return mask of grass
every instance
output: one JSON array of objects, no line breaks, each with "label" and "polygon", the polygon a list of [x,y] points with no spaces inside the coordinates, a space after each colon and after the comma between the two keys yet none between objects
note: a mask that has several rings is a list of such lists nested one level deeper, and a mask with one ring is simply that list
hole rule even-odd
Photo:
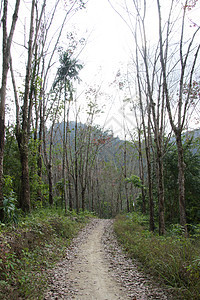
[{"label": "grass", "polygon": [[148,231],[147,229],[147,221],[145,217],[141,217],[134,213],[126,215],[118,216],[115,221],[114,225],[114,229],[118,238],[118,239],[125,249],[129,254],[131,258],[136,259],[141,262],[145,270],[150,273],[158,280],[173,288],[177,298],[195,300],[200,299],[200,256],[199,239],[197,238],[186,239],[179,234],[174,234],[174,230],[170,231],[165,237],[161,237]]},{"label": "grass", "polygon": [[91,216],[89,213],[82,213],[78,215],[74,212],[69,213],[66,215],[61,210],[47,209],[40,209],[27,216],[19,221],[18,225],[1,226],[0,235],[0,299],[43,299],[43,292],[45,291],[47,283],[47,277],[49,269],[54,267],[55,263],[64,258],[66,248],[70,243],[72,239],[84,225],[88,221]]}]

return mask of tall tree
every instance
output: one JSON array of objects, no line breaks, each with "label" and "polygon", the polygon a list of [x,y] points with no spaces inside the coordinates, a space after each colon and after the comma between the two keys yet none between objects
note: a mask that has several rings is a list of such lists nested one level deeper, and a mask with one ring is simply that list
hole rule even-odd
[{"label": "tall tree", "polygon": [[30,193],[29,170],[28,157],[29,159],[29,148],[28,146],[29,142],[29,138],[31,117],[30,117],[32,105],[31,83],[33,75],[32,64],[34,50],[36,46],[36,43],[41,24],[41,20],[44,10],[46,4],[46,0],[44,0],[41,9],[40,14],[35,26],[35,15],[36,1],[32,0],[31,5],[30,21],[29,36],[27,54],[27,58],[25,80],[25,85],[23,95],[23,102],[20,116],[20,108],[17,90],[16,87],[15,78],[12,66],[12,60],[10,60],[11,73],[12,79],[15,98],[16,108],[16,136],[20,153],[20,157],[22,170],[22,180],[20,202],[20,206],[25,212],[29,212],[31,208]]},{"label": "tall tree", "polygon": [[[178,154],[178,166],[179,198],[180,220],[180,224],[183,226],[186,236],[188,236],[187,220],[186,216],[185,195],[185,167],[182,140],[182,131],[183,133],[187,113],[190,103],[190,94],[195,70],[200,48],[199,42],[195,42],[200,27],[195,28],[189,40],[185,41],[185,32],[186,12],[188,7],[189,1],[186,0],[183,8],[182,21],[180,29],[179,58],[177,63],[180,67],[180,71],[178,79],[177,104],[177,114],[175,119],[173,116],[173,105],[171,101],[170,88],[168,73],[168,65],[170,64],[170,60],[164,55],[169,48],[169,41],[170,33],[169,28],[166,32],[166,36],[164,38],[164,34],[162,20],[162,12],[160,2],[161,1],[157,0],[157,4],[159,21],[160,60],[161,64],[163,79],[163,85],[167,109],[170,122],[173,131],[175,135]],[[183,93],[185,83],[188,83],[188,89],[186,94]],[[171,24],[171,16],[169,13],[168,24]],[[170,11],[173,9],[174,1],[172,0],[171,3],[171,7]]]},{"label": "tall tree", "polygon": [[62,170],[63,182],[63,202],[65,206],[66,210],[67,208],[67,201],[66,180],[66,144],[67,140],[66,133],[66,104],[68,101],[68,111],[67,115],[69,115],[69,111],[70,103],[73,97],[73,89],[72,80],[79,80],[78,74],[79,72],[83,67],[75,58],[72,58],[72,52],[73,51],[69,50],[67,51],[63,51],[60,55],[60,67],[58,68],[57,75],[54,82],[53,87],[54,88],[58,85],[61,90],[65,89],[64,90],[64,97],[63,104],[64,108],[63,115],[64,113],[63,122],[64,122],[63,127],[63,166]]},{"label": "tall tree", "polygon": [[3,25],[2,29],[3,29],[2,52],[3,56],[2,67],[2,78],[0,92],[0,219],[2,222],[3,218],[3,163],[4,149],[5,127],[5,112],[6,98],[7,78],[8,74],[9,66],[10,55],[12,42],[15,29],[18,17],[18,13],[20,4],[20,0],[16,0],[14,12],[12,17],[12,21],[9,33],[8,32],[7,22],[8,16],[8,0],[4,0],[3,2],[2,0],[3,6],[3,16],[2,21]]},{"label": "tall tree", "polygon": [[[75,12],[77,8],[85,6],[82,1],[71,1],[69,5],[65,5],[65,13],[59,31],[54,40],[49,37],[53,22],[61,1],[57,0],[53,6],[53,10],[46,14],[47,4],[47,0],[31,0],[31,6],[28,47],[26,48],[27,52],[27,56],[25,80],[25,89],[21,91],[22,105],[17,92],[15,80],[14,71],[12,71],[12,77],[16,106],[16,135],[21,156],[22,172],[22,182],[21,205],[24,211],[30,211],[30,197],[28,155],[28,145],[34,116],[32,107],[35,105],[36,123],[35,129],[39,128],[39,135],[35,131],[35,137],[39,136],[40,141],[39,143],[38,166],[38,174],[41,181],[41,155],[43,134],[45,131],[45,121],[48,119],[47,106],[46,100],[50,98],[46,95],[48,86],[48,75],[53,64],[52,62],[68,16],[71,13]],[[33,93],[37,85],[38,87],[37,95]],[[47,55],[47,49],[51,48],[52,50]],[[33,96],[37,97],[33,102]],[[45,18],[47,14],[49,15],[49,18]],[[40,125],[38,126],[39,118],[40,120]]]}]

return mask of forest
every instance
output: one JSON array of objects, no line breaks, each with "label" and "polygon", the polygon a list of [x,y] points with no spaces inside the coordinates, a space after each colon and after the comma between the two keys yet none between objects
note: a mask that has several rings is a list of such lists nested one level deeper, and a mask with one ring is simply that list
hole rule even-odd
[{"label": "forest", "polygon": [[[193,284],[200,279],[199,261],[200,219],[200,143],[199,112],[200,94],[199,59],[200,45],[199,41],[200,27],[196,20],[199,7],[199,0],[167,1],[158,0],[149,2],[144,0],[125,1],[121,4],[117,1],[107,1],[114,11],[124,22],[132,37],[130,63],[118,71],[113,81],[113,86],[123,100],[123,110],[121,114],[124,136],[119,138],[113,130],[107,129],[95,123],[95,119],[101,112],[101,100],[103,96],[100,85],[88,86],[83,92],[85,121],[81,121],[81,108],[78,101],[77,90],[83,80],[88,81],[80,76],[85,65],[79,58],[80,53],[87,45],[87,39],[77,37],[76,33],[67,31],[68,20],[87,8],[88,1],[78,0],[49,2],[45,0],[19,1],[1,0],[0,19],[2,58],[0,98],[0,212],[1,246],[10,249],[9,240],[3,241],[6,231],[12,231],[19,234],[21,223],[31,225],[33,221],[40,222],[37,216],[47,213],[47,217],[53,220],[50,224],[56,228],[56,217],[62,224],[64,237],[71,238],[73,224],[68,237],[63,219],[68,216],[71,221],[78,225],[74,230],[78,231],[88,218],[95,216],[101,219],[116,219],[115,228],[120,243],[125,244],[128,251],[133,251],[124,233],[127,230],[133,231],[132,222],[136,220],[139,232],[143,225],[149,237],[167,238],[177,236],[184,244],[191,243],[194,248],[194,256],[185,268],[187,275],[187,284],[192,286],[193,299],[198,299],[199,286]],[[18,253],[10,252],[6,265],[3,253],[0,259],[0,281],[5,282],[10,280],[8,273],[14,268]],[[147,26],[152,17],[153,8],[157,19],[155,36]],[[25,245],[22,251],[28,259],[29,246]],[[18,38],[19,25],[23,27],[22,39]],[[22,14],[26,11],[26,24],[22,24]],[[130,118],[134,120],[134,129],[128,125]],[[14,120],[9,118],[11,110],[14,115]],[[139,257],[138,247],[133,255]],[[26,58],[21,62],[21,53]],[[175,285],[179,286],[174,278]]]}]

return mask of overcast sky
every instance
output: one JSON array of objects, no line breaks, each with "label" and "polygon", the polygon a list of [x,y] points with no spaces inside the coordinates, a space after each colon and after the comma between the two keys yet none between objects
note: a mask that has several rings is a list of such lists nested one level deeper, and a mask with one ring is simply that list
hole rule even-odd
[{"label": "overcast sky", "polygon": [[81,35],[88,38],[86,46],[79,58],[85,65],[80,75],[83,81],[92,86],[92,85],[97,87],[101,84],[101,90],[104,94],[99,98],[99,105],[105,113],[100,115],[96,120],[101,126],[105,125],[105,129],[110,129],[114,131],[116,135],[122,137],[123,133],[122,125],[123,121],[122,110],[122,100],[117,86],[112,84],[119,69],[126,69],[128,62],[130,59],[130,49],[132,42],[129,40],[132,38],[127,27],[123,21],[112,8],[107,0],[89,0],[85,9],[77,13],[69,23],[74,25],[75,29]]},{"label": "overcast sky", "polygon": [[83,36],[89,36],[89,39],[85,49],[80,57],[84,59],[86,68],[90,68],[92,74],[98,73],[98,67],[102,67],[104,72],[105,79],[107,80],[111,79],[113,74],[117,71],[118,67],[117,65],[121,62],[127,62],[129,55],[129,46],[127,42],[129,31],[124,23],[111,7],[107,0],[89,0],[87,4],[85,9],[79,12],[73,17],[72,22],[78,30],[79,34],[83,33]]},{"label": "overcast sky", "polygon": [[[77,95],[81,94],[86,87],[95,87],[98,89],[100,85],[102,94],[99,100],[99,106],[105,112],[95,121],[107,129],[112,129],[116,135],[123,137],[123,99],[124,95],[119,90],[117,85],[113,84],[118,70],[125,74],[127,69],[127,66],[131,59],[131,52],[134,53],[134,39],[127,26],[117,13],[113,9],[110,5],[108,0],[89,0],[86,5],[86,8],[79,11],[72,17],[65,27],[67,32],[73,31],[77,34],[78,38],[86,38],[87,42],[85,47],[79,56],[79,60],[85,65],[80,74],[82,82],[78,89]],[[27,52],[23,46],[24,42],[24,30],[28,29],[30,4],[30,0],[23,0],[21,4],[25,5],[25,10],[20,10],[17,31],[14,37],[15,44],[13,46],[13,53],[17,54],[19,58],[13,62],[17,66],[21,60],[23,66],[19,71],[25,70],[25,64]],[[155,15],[157,11],[155,6],[156,0],[147,0],[148,6],[147,10],[149,21],[147,28],[149,39],[152,41],[154,37],[158,38],[158,28],[156,25],[157,19]],[[128,103],[126,106],[126,117],[130,131],[134,126],[134,118],[131,111],[127,109]],[[60,11],[56,17],[55,26],[58,26],[62,19],[62,11]],[[197,21],[199,20],[199,13],[200,2],[198,2],[198,6],[193,10]],[[64,31],[61,44],[67,47],[68,43],[66,37],[66,33]],[[123,4],[124,0],[109,0],[118,8],[117,3]],[[84,93],[80,99],[81,106],[85,109],[85,100]],[[49,6],[55,4],[54,0],[49,0],[47,4]],[[81,121],[85,122],[84,112],[81,117]],[[127,0],[131,5],[133,8],[133,0]],[[163,0],[161,5],[167,5],[167,1]],[[70,117],[73,119],[73,115]]]},{"label": "overcast sky", "polygon": [[[114,80],[119,68],[122,72],[126,73],[128,63],[131,61],[131,52],[134,53],[134,41],[133,36],[125,23],[110,5],[108,0],[89,0],[86,6],[86,9],[81,11],[74,16],[72,22],[79,33],[89,37],[88,43],[80,56],[85,65],[81,75],[88,84],[102,84],[104,91],[110,94],[110,99],[101,96],[100,103],[105,104],[105,109],[106,113],[102,115],[102,117],[96,120],[103,125],[105,122],[106,128],[112,129],[116,135],[123,137],[123,95],[117,90],[117,86],[113,86],[109,87]],[[158,41],[158,25],[156,0],[147,0],[147,26],[146,30],[148,35],[147,39],[153,46],[153,40]],[[173,13],[175,18],[178,16],[174,29],[174,42],[179,43],[180,31],[180,27],[176,25],[181,19],[182,13],[179,6]],[[190,18],[198,24],[199,18],[200,5],[199,2],[190,14],[187,20],[190,24]],[[135,126],[134,117],[127,105],[126,108],[126,117],[130,131]],[[168,6],[167,1],[161,1],[162,9],[162,18],[168,17]],[[118,9],[117,3],[124,5],[125,1],[111,0],[111,3]],[[190,35],[190,26],[188,26],[188,39]],[[175,37],[178,31],[178,41]],[[126,20],[129,17],[124,13]],[[131,0],[131,7],[133,7],[133,1]],[[192,31],[192,22],[191,29]]]}]

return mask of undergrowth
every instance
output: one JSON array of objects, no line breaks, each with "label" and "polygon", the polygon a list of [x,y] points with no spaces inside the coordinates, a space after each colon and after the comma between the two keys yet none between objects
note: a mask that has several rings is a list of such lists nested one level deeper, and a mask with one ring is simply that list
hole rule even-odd
[{"label": "undergrowth", "polygon": [[146,271],[151,273],[154,277],[172,288],[176,299],[191,299],[195,300],[200,299],[200,259],[199,236],[197,235],[193,238],[187,239],[183,237],[178,229],[178,226],[173,228],[163,237],[161,237],[148,231],[147,226],[148,221],[145,217],[139,216],[135,213],[130,213],[132,214],[118,216],[115,221],[114,225],[114,229],[118,238],[118,239],[125,249],[133,259],[137,259],[142,265]]},{"label": "undergrowth", "polygon": [[51,209],[41,209],[19,220],[18,225],[1,225],[0,236],[0,299],[43,299],[43,293],[47,284],[48,270],[54,266],[56,262],[64,258],[66,246],[69,246],[71,240],[88,220],[92,216],[88,213],[80,213],[78,216],[74,211],[67,214],[67,215],[62,211]]}]

